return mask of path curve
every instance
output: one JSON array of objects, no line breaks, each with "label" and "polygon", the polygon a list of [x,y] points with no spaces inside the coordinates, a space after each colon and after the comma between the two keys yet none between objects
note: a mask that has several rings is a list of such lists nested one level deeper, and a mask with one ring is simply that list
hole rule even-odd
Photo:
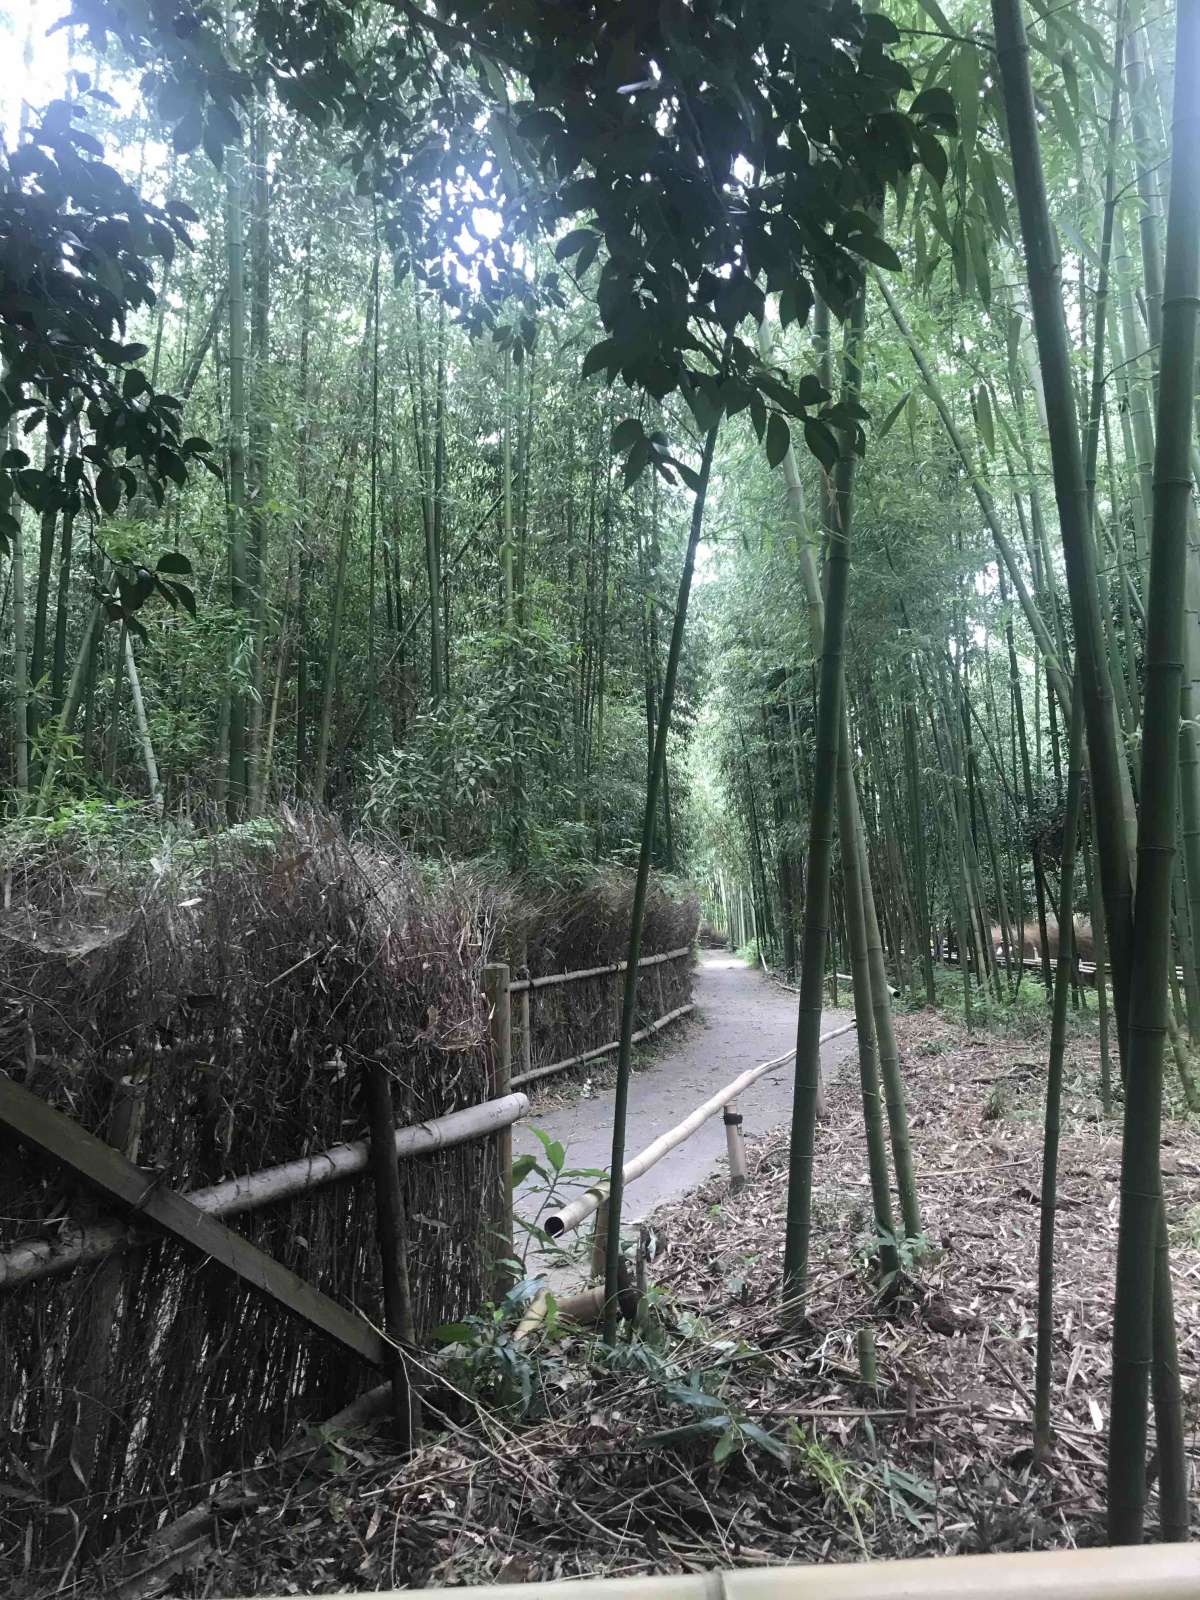
[{"label": "path curve", "polygon": [[[704,951],[696,968],[693,997],[698,1010],[681,1028],[663,1035],[652,1064],[634,1074],[630,1087],[626,1151],[631,1157],[745,1070],[795,1047],[797,997],[769,982],[761,973],[726,951]],[[526,1121],[514,1129],[514,1152],[540,1155],[541,1145],[531,1129],[538,1126],[565,1145],[567,1167],[607,1169],[611,1153],[613,1091],[611,1087],[565,1104],[541,1107],[535,1098]],[[725,1131],[719,1113],[626,1190],[625,1219],[634,1223],[702,1184],[725,1156]],[[790,1121],[794,1072],[790,1061],[768,1073],[738,1099],[747,1134],[758,1135]],[[856,1048],[853,1030],[822,1047],[824,1081],[831,1082],[841,1061]],[[824,1034],[851,1020],[852,1011],[827,1009],[821,1022]],[[530,1214],[518,1196],[518,1211]]]}]

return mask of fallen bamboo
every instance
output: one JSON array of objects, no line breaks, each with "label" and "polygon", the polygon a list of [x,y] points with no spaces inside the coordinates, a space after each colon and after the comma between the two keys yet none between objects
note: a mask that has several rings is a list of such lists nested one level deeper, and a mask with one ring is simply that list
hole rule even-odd
[{"label": "fallen bamboo", "polygon": [[[217,1185],[183,1194],[193,1207],[213,1217],[227,1217],[251,1211],[365,1172],[369,1163],[368,1141],[338,1144],[324,1151],[272,1168],[231,1178]],[[152,1241],[157,1234],[112,1221],[76,1229],[53,1240],[27,1240],[0,1254],[0,1291],[71,1271],[102,1259],[123,1248]],[[397,1131],[395,1137],[397,1160],[422,1155],[488,1136],[520,1119],[528,1109],[528,1097],[515,1093]]]},{"label": "fallen bamboo", "polygon": [[[660,1136],[623,1166],[624,1183],[628,1185],[646,1172],[668,1153],[689,1138],[703,1123],[750,1087],[769,1071],[791,1060],[796,1052],[792,1049],[780,1056],[749,1069],[699,1106],[677,1125]],[[548,1214],[544,1223],[545,1230],[553,1239],[575,1229],[607,1199],[609,1191],[608,1180],[601,1180],[557,1212]],[[819,1042],[823,1045],[852,1031],[856,1024],[852,1021],[822,1036]]]},{"label": "fallen bamboo", "polygon": [[[619,1041],[614,1040],[573,1057],[514,1076],[511,1081],[514,1088],[518,1088],[543,1078],[569,1069],[615,1051],[619,1048]],[[634,1044],[643,1042],[662,1029],[695,1009],[694,1003],[689,1002],[665,1014],[634,1034],[632,1040]]]},{"label": "fallen bamboo", "polygon": [[[617,974],[627,969],[627,961],[621,961],[586,969],[512,981],[509,986],[511,994],[609,975]],[[639,970],[688,956],[693,953],[693,947],[689,945],[661,953],[641,958],[638,963]]]}]

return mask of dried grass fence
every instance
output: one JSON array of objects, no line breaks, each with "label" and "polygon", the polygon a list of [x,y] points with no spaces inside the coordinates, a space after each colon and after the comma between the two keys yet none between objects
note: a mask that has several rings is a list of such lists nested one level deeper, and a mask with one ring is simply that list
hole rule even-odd
[{"label": "dried grass fence", "polygon": [[[520,930],[533,968],[541,972],[622,908],[614,880],[597,880],[560,905],[527,905],[462,872],[432,887],[411,864],[353,845],[321,818],[294,819],[179,850],[134,894],[82,877],[52,853],[8,865],[0,950],[0,1065],[13,1078],[177,1191],[199,1190],[363,1136],[363,1072],[374,1064],[388,1071],[395,1124],[401,1128],[477,1106],[492,1094],[494,1063],[481,970]],[[0,1291],[0,1461],[9,1492],[0,1502],[0,1581],[100,1552],[193,1500],[203,1485],[256,1464],[306,1422],[318,1423],[363,1388],[364,1372],[338,1348],[181,1244],[157,1239],[151,1247],[102,1256],[74,1273]],[[409,1231],[407,1261],[417,1336],[488,1298],[494,1210],[504,1187],[495,1138],[479,1139],[399,1164]],[[239,1218],[238,1232],[336,1301],[383,1321],[372,1186],[340,1183]],[[0,1252],[105,1219],[95,1194],[0,1130]],[[535,1048],[557,1058],[585,1049],[612,1025],[598,976],[533,1009]],[[648,941],[680,943],[695,908],[660,894]],[[646,1004],[660,1006],[657,982]]]}]

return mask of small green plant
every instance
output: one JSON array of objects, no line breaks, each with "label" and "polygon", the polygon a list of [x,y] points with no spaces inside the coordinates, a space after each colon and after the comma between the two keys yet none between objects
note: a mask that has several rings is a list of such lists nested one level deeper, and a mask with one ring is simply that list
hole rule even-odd
[{"label": "small green plant", "polygon": [[[855,1255],[859,1262],[872,1273],[878,1274],[878,1289],[881,1294],[889,1294],[904,1279],[914,1277],[919,1266],[930,1258],[934,1247],[925,1231],[913,1237],[906,1236],[902,1231],[881,1229],[876,1226],[872,1231],[861,1234],[856,1242]],[[889,1247],[896,1253],[897,1267],[885,1273],[878,1271],[884,1247]]]},{"label": "small green plant", "polygon": [[1200,1205],[1194,1205],[1188,1209],[1180,1220],[1171,1229],[1172,1243],[1193,1250],[1200,1249]]},{"label": "small green plant", "polygon": [[586,1239],[577,1233],[569,1247],[549,1235],[541,1224],[542,1218],[559,1202],[568,1186],[581,1187],[606,1177],[603,1169],[567,1168],[565,1146],[544,1130],[535,1127],[531,1130],[543,1147],[543,1160],[528,1152],[518,1155],[513,1162],[512,1181],[515,1190],[533,1175],[540,1181],[528,1185],[524,1193],[537,1199],[537,1208],[532,1220],[514,1214],[514,1222],[526,1236],[524,1248],[516,1263],[523,1275],[527,1270],[530,1251],[536,1249],[557,1264],[571,1263],[586,1247]]},{"label": "small green plant", "polygon": [[[435,1329],[432,1340],[443,1348],[437,1367],[451,1388],[480,1407],[515,1419],[533,1420],[545,1412],[540,1358],[533,1349],[515,1340],[516,1328],[527,1306],[542,1285],[539,1279],[523,1279],[497,1304],[488,1303],[479,1313]],[[547,1324],[556,1328],[556,1308],[552,1303],[547,1309]]]},{"label": "small green plant", "polygon": [[662,1386],[662,1398],[698,1414],[696,1420],[650,1435],[645,1444],[666,1447],[711,1441],[710,1458],[718,1467],[736,1454],[762,1451],[785,1467],[791,1464],[791,1453],[788,1443],[774,1435],[705,1387],[705,1378],[712,1379],[712,1375],[693,1372],[686,1384],[673,1383]]},{"label": "small green plant", "polygon": [[833,1452],[817,1435],[792,1423],[789,1433],[789,1443],[793,1452],[808,1472],[834,1501],[842,1506],[851,1521],[857,1541],[864,1556],[868,1554],[859,1515],[867,1509],[867,1501],[862,1491],[853,1487],[850,1467],[846,1460]]},{"label": "small green plant", "polygon": [[985,1123],[1001,1120],[1007,1115],[1010,1108],[1009,1094],[1004,1084],[997,1083],[992,1086],[985,1100],[980,1119]]}]

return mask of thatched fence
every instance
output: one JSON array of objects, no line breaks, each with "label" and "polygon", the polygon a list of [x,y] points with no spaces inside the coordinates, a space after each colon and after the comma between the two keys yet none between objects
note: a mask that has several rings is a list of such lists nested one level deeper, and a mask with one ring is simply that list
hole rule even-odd
[{"label": "thatched fence", "polygon": [[[500,1103],[483,968],[520,938],[531,972],[543,977],[603,926],[598,963],[621,938],[619,880],[598,880],[559,903],[528,904],[461,873],[431,886],[413,866],[351,845],[328,823],[289,823],[209,842],[174,860],[132,896],[39,862],[7,873],[0,937],[0,1067],[52,1120],[97,1137],[146,1177],[143,1218],[105,1201],[33,1140],[0,1128],[0,1380],[6,1480],[17,1492],[0,1502],[0,1570],[67,1563],[101,1551],[191,1500],[201,1486],[261,1461],[306,1423],[319,1423],[375,1380],[338,1344],[187,1244],[162,1235],[157,1196],[187,1195],[207,1216],[236,1216],[237,1236],[368,1327],[385,1325],[374,1193],[369,1182],[303,1182],[303,1170],[344,1162],[337,1181],[364,1169],[369,1071],[383,1069],[397,1138],[407,1274],[415,1338],[474,1309],[492,1294],[496,1219],[507,1180],[498,1130],[517,1113]],[[533,988],[531,1038],[541,1064],[580,1054],[612,1037],[614,978],[597,973],[578,984]],[[643,1027],[687,996],[691,963],[676,959],[650,966],[643,978]],[[695,933],[695,907],[657,893],[644,947],[677,949]],[[420,1124],[453,1128],[491,1102],[483,1134],[421,1142]],[[272,1206],[246,1210],[251,1181],[275,1183]]]}]

